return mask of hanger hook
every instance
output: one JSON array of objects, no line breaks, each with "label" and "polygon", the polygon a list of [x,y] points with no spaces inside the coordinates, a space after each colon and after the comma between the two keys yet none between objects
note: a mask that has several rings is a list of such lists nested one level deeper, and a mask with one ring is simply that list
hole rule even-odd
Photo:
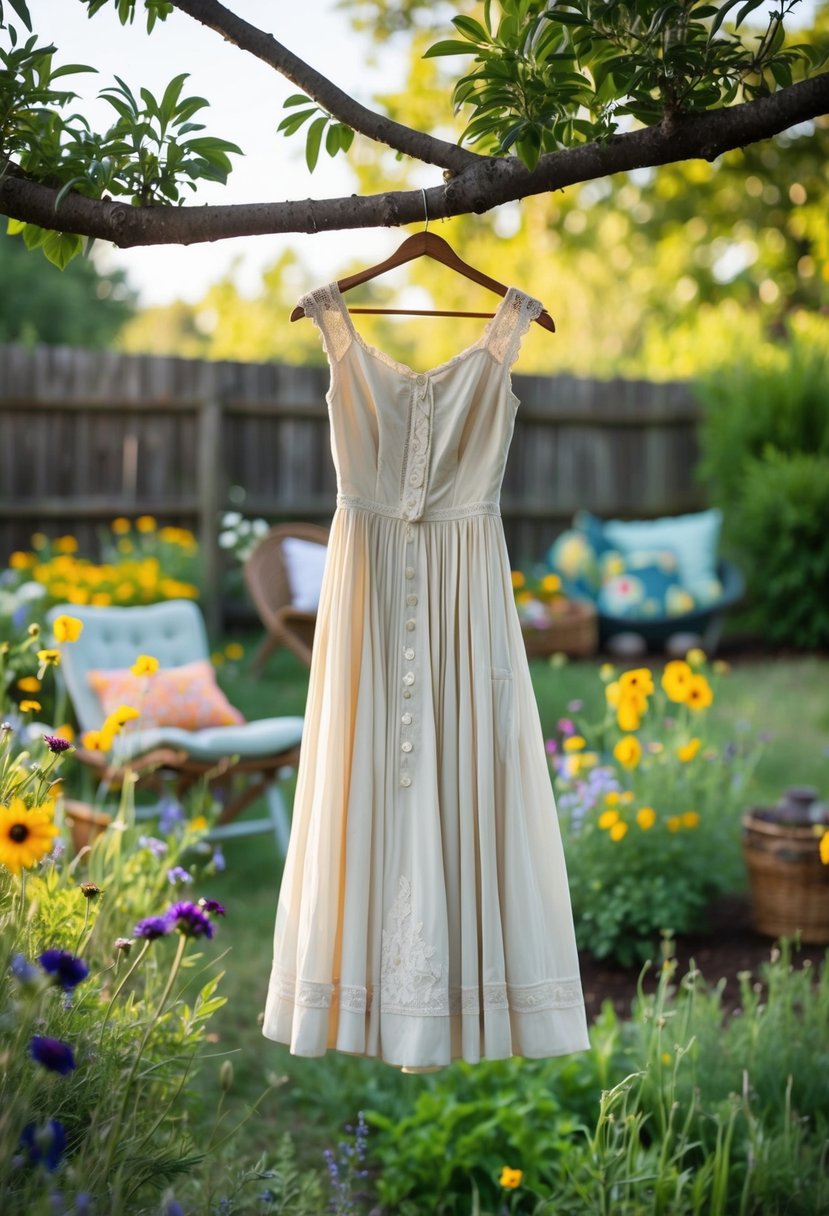
[{"label": "hanger hook", "polygon": [[424,232],[428,232],[429,222],[428,208],[425,188],[420,187],[423,199],[425,222]]}]

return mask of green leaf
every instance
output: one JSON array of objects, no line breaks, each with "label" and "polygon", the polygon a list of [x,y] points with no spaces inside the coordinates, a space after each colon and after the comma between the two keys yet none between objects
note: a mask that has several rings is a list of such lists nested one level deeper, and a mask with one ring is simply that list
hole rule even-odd
[{"label": "green leaf", "polygon": [[449,39],[441,41],[428,48],[422,58],[430,58],[462,54],[468,55],[474,53],[473,49],[468,42],[463,42]]},{"label": "green leaf", "polygon": [[486,45],[490,43],[489,35],[480,22],[468,16],[459,16],[454,18],[452,23],[461,34],[470,41],[474,43],[478,43]]},{"label": "green leaf", "polygon": [[317,164],[323,132],[329,120],[327,116],[320,116],[309,127],[306,140],[306,162],[309,172],[313,172]]},{"label": "green leaf", "polygon": [[310,105],[314,104],[308,96],[302,93],[297,93],[289,96],[283,103],[283,109],[305,104]]},{"label": "green leaf", "polygon": [[72,74],[83,73],[97,73],[98,69],[91,66],[79,64],[68,64],[60,67],[51,73],[50,81],[53,81],[61,77]]},{"label": "green leaf", "polygon": [[340,149],[340,128],[339,124],[331,123],[326,131],[325,144],[327,153],[332,157],[336,155]]},{"label": "green leaf", "polygon": [[17,235],[21,233],[26,226],[25,221],[9,218],[7,222],[7,228],[6,230],[8,235]]},{"label": "green leaf", "polygon": [[30,32],[32,31],[31,17],[25,0],[7,0],[11,7]]},{"label": "green leaf", "polygon": [[763,0],[748,0],[737,14],[735,21],[735,27],[739,27],[748,15],[762,5]]},{"label": "green leaf", "polygon": [[290,114],[281,121],[277,128],[277,132],[282,131],[288,136],[293,134],[311,117],[319,113],[318,108],[314,108],[298,113]]}]

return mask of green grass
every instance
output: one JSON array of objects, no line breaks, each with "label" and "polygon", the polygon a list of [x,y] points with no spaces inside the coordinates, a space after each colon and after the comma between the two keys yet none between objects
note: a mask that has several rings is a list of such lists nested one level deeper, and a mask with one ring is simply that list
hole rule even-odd
[{"label": "green grass", "polygon": [[[228,904],[228,919],[221,924],[220,945],[229,951],[222,964],[228,970],[224,990],[231,999],[214,1021],[220,1040],[211,1050],[232,1053],[236,1080],[229,1107],[238,1115],[266,1089],[268,1075],[287,1079],[269,1091],[244,1133],[249,1149],[271,1149],[284,1129],[295,1133],[302,1160],[320,1166],[322,1148],[335,1144],[343,1123],[353,1119],[358,1109],[390,1110],[402,1088],[414,1099],[424,1079],[402,1075],[387,1065],[330,1052],[319,1060],[296,1059],[284,1046],[263,1039],[257,1019],[263,1008],[271,961],[272,935],[281,868],[272,840],[262,836],[226,844],[227,871],[211,883],[209,894]],[[789,784],[812,784],[829,798],[829,758],[825,750],[829,737],[829,662],[812,658],[754,661],[733,667],[711,712],[729,737],[739,730],[771,734],[747,800],[753,803],[774,801]],[[248,717],[303,713],[308,671],[287,652],[273,655],[262,679],[251,678],[244,662],[221,670],[221,682],[230,696]],[[595,662],[571,663],[559,668],[534,660],[531,667],[544,732],[550,734],[573,700],[584,700],[586,713],[599,712],[603,695]],[[220,1059],[207,1066],[200,1083],[209,1109],[216,1104]],[[256,638],[240,638],[252,654]]]}]

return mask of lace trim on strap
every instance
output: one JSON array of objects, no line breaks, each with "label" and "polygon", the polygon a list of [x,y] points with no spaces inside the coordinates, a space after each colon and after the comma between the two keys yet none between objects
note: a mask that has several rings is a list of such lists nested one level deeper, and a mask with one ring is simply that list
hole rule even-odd
[{"label": "lace trim on strap", "polygon": [[543,310],[541,302],[515,288],[510,288],[488,336],[487,347],[494,358],[508,368],[512,367],[518,357],[521,341],[529,326],[540,314]]},{"label": "lace trim on strap", "polygon": [[333,283],[316,289],[302,296],[298,303],[320,331],[327,355],[333,361],[338,362],[348,348],[352,340],[353,331],[348,319],[343,310],[342,300]]}]

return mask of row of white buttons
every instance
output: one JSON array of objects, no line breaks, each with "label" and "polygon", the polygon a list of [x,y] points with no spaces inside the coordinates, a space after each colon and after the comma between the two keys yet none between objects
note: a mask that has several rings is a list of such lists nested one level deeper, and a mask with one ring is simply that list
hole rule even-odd
[{"label": "row of white buttons", "polygon": [[[408,709],[400,716],[402,725],[400,747],[402,755],[400,770],[400,785],[404,788],[410,788],[413,778],[408,770],[408,757],[413,751],[413,744],[408,731],[414,720],[413,715]],[[412,698],[412,687],[416,681],[415,671],[408,670],[403,673],[402,681],[404,686],[402,693],[403,698],[409,702]],[[415,533],[412,524],[407,524],[405,533],[408,558],[409,554],[409,546],[413,544]],[[403,656],[407,663],[413,662],[415,655],[414,646],[406,645],[403,650]],[[405,628],[408,633],[414,632],[416,625],[415,619],[410,617],[405,620]],[[417,606],[417,595],[410,592],[406,598],[406,603],[409,608]],[[407,565],[404,570],[407,581],[413,579],[415,572],[413,566]]]}]

